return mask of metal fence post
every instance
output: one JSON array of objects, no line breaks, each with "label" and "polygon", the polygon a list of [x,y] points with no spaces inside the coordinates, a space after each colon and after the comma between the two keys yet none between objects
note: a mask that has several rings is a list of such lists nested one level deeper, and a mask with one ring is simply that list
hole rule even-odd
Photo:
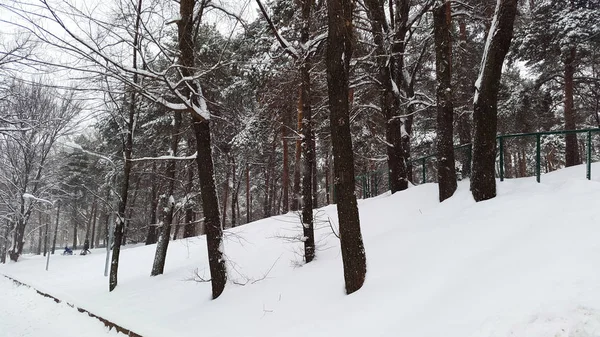
[{"label": "metal fence post", "polygon": [[586,168],[586,178],[591,181],[591,160],[592,162],[591,152],[592,144],[591,139],[591,131],[587,131],[587,149]]},{"label": "metal fence post", "polygon": [[499,150],[500,174],[500,181],[504,181],[504,143],[503,139],[504,139],[501,135],[499,138]]},{"label": "metal fence post", "polygon": [[540,183],[541,167],[541,136],[538,132],[538,134],[536,134],[536,179],[538,183]]},{"label": "metal fence post", "polygon": [[422,184],[425,184],[426,182],[426,160],[424,157],[422,160]]}]

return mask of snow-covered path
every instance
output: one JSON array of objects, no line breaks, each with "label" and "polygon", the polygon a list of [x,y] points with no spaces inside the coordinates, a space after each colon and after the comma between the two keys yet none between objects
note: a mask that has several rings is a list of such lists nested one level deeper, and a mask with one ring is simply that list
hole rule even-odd
[{"label": "snow-covered path", "polygon": [[90,337],[125,336],[114,331],[110,331],[99,321],[79,312],[75,309],[63,303],[57,304],[52,299],[41,296],[33,289],[18,285],[0,275],[0,337],[36,337],[40,336],[49,337],[76,337],[84,335]]}]

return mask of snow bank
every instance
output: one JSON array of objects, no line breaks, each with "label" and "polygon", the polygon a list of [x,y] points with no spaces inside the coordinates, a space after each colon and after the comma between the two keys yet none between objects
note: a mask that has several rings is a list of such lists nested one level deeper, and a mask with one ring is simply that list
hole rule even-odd
[{"label": "snow bank", "polygon": [[[510,179],[498,184],[498,198],[476,204],[469,193],[467,181],[461,182],[455,196],[440,204],[437,200],[437,185],[431,184],[419,185],[404,192],[359,201],[359,206],[368,262],[368,273],[364,288],[348,297],[344,293],[339,241],[330,229],[338,230],[335,205],[317,210],[317,259],[306,266],[301,263],[302,244],[295,239],[301,235],[299,216],[293,213],[262,220],[226,232],[225,250],[229,263],[230,282],[219,300],[210,301],[210,284],[192,281],[196,270],[200,276],[209,277],[204,237],[173,241],[169,246],[164,276],[149,277],[155,250],[155,245],[122,250],[119,285],[114,292],[108,293],[108,281],[103,276],[104,252],[96,250],[89,256],[52,256],[49,272],[44,272],[44,258],[27,256],[21,262],[0,266],[0,271],[115,322],[144,336],[307,336],[429,336],[433,337],[558,336],[600,336],[600,232],[597,227],[600,219],[600,179],[586,182],[584,165],[541,176],[541,185],[534,178]],[[595,164],[592,172],[600,172],[600,165]]]}]

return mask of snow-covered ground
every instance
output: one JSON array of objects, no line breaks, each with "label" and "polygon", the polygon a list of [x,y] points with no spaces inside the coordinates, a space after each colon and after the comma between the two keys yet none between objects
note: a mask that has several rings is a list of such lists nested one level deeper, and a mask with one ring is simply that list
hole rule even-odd
[{"label": "snow-covered ground", "polygon": [[[122,250],[118,288],[109,294],[107,279],[103,277],[104,254],[97,250],[88,256],[52,256],[49,272],[44,271],[44,258],[27,256],[19,262],[0,266],[0,272],[99,315],[146,337],[159,336],[325,336],[498,337],[573,337],[600,336],[600,164],[595,164],[595,181],[585,181],[585,166],[579,166],[544,175],[539,185],[534,178],[512,179],[498,184],[498,198],[475,204],[464,180],[455,196],[440,204],[437,200],[437,187],[434,183],[418,186],[392,196],[386,195],[360,201],[360,214],[368,262],[368,273],[364,288],[348,297],[344,294],[341,258],[338,239],[332,233],[328,220],[337,231],[336,206],[328,206],[317,211],[318,259],[307,265],[302,264],[300,243],[293,239],[300,234],[298,216],[292,213],[263,220],[228,231],[225,249],[229,264],[230,282],[219,300],[210,301],[210,284],[193,281],[196,270],[201,277],[208,277],[205,241],[203,237],[170,242],[164,276],[149,277],[155,246],[144,246]],[[5,312],[9,310],[0,297],[0,336]],[[3,282],[1,295],[7,293]],[[13,329],[21,323],[16,319]],[[24,321],[23,330],[30,322]]]},{"label": "snow-covered ground", "polygon": [[17,285],[4,277],[0,277],[0,337],[37,337],[41,336],[48,337],[78,337],[84,335],[89,337],[108,336],[125,336],[114,331],[110,332],[100,321],[83,315],[73,308],[64,303],[56,304],[54,300],[38,295],[34,289]]}]

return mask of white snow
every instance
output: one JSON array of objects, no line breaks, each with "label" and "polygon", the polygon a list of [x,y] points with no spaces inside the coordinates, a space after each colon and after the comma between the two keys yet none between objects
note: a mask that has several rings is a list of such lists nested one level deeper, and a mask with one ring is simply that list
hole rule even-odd
[{"label": "white snow", "polygon": [[7,337],[78,337],[84,335],[88,337],[104,336],[126,336],[118,333],[114,330],[110,331],[99,321],[84,314],[79,313],[76,308],[71,307],[64,303],[56,304],[52,299],[41,296],[32,289],[17,285],[4,277],[0,277],[0,336]]},{"label": "white snow", "polygon": [[40,202],[47,203],[51,205],[55,204],[53,202],[46,199],[40,198],[28,193],[25,193],[21,196],[25,199],[28,199]]},{"label": "white snow", "polygon": [[[532,178],[508,179],[498,185],[498,197],[476,204],[469,191],[469,181],[461,181],[455,196],[439,204],[436,184],[423,184],[391,196],[387,194],[359,202],[362,229],[368,263],[368,272],[364,288],[349,296],[345,295],[339,242],[326,220],[331,219],[334,230],[338,232],[336,206],[327,206],[316,211],[317,260],[305,265],[302,261],[303,242],[288,239],[302,234],[299,216],[293,213],[262,220],[225,232],[229,282],[221,298],[211,301],[210,283],[193,282],[195,269],[201,277],[209,278],[205,238],[171,241],[163,276],[149,277],[156,245],[122,249],[118,288],[112,293],[107,292],[108,281],[103,275],[103,250],[93,250],[91,255],[53,256],[49,272],[44,271],[44,258],[37,256],[24,256],[22,261],[0,266],[0,273],[6,274],[115,322],[144,336],[239,336],[250,337],[289,336],[310,336],[515,337],[571,337],[600,336],[600,207],[600,166],[599,162],[593,168],[594,181],[585,181],[585,166],[577,166],[542,176],[540,185]],[[6,304],[0,296],[0,325],[13,304]],[[12,329],[27,329],[33,322],[14,319]],[[14,292],[0,282],[0,295]]]}]

